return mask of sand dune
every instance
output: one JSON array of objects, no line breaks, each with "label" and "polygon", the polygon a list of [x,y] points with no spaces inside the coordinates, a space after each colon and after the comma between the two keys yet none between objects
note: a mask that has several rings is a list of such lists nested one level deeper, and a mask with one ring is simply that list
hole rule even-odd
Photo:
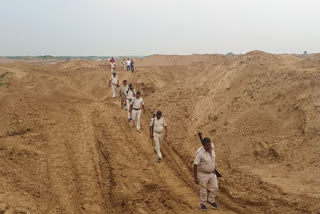
[{"label": "sand dune", "polygon": [[187,55],[183,56],[179,55],[152,55],[144,58],[138,59],[136,59],[136,65],[139,66],[175,66],[190,65],[198,63],[207,61],[210,59],[210,55],[202,55],[194,54],[192,55]]},{"label": "sand dune", "polygon": [[[0,62],[0,73],[9,72],[4,79],[6,85],[0,88],[0,165],[0,212],[15,213],[199,213],[198,188],[192,181],[192,164],[195,150],[200,146],[196,133],[200,131],[211,138],[216,146],[217,166],[223,177],[217,199],[220,206],[218,211],[207,210],[208,213],[319,213],[319,187],[319,54],[305,57],[289,55],[274,55],[258,51],[253,51],[246,54],[233,56],[215,55],[167,56],[155,55],[136,60],[136,72],[132,73],[116,68],[120,79],[127,79],[135,85],[136,89],[141,91],[148,111],[142,118],[142,131],[140,135],[126,123],[126,112],[119,108],[119,100],[111,100],[111,89],[107,87],[110,72],[105,61],[88,61],[84,60],[60,61],[55,64],[17,61]],[[169,136],[163,145],[164,158],[162,164],[157,164],[148,135],[148,124],[152,111],[162,109],[169,125]]]}]

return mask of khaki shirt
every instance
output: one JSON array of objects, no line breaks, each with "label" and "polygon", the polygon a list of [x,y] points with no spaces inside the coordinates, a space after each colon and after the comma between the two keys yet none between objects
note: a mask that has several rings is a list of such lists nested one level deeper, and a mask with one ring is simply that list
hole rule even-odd
[{"label": "khaki shirt", "polygon": [[143,104],[144,106],[144,102],[142,97],[138,97],[140,98],[138,100],[135,96],[135,99],[134,97],[131,103],[132,107],[132,108],[138,110],[139,108],[140,110]]},{"label": "khaki shirt", "polygon": [[113,85],[117,85],[118,84],[118,80],[117,75],[115,78],[112,74],[110,81],[111,79],[111,84]]},{"label": "khaki shirt", "polygon": [[[198,165],[198,172],[206,173],[210,173],[214,171],[215,167],[215,152],[213,148],[211,154],[212,155],[205,150],[203,146],[197,150],[196,155],[194,162],[195,165]],[[214,148],[212,143],[211,147],[212,146]]]},{"label": "khaki shirt", "polygon": [[126,96],[127,95],[128,85],[124,86],[125,85],[121,85],[120,90],[121,95]]},{"label": "khaki shirt", "polygon": [[132,92],[132,90],[127,90],[127,99],[132,101],[132,100],[134,97],[133,92],[135,95],[136,92],[134,88]]},{"label": "khaki shirt", "polygon": [[164,117],[162,117],[158,120],[157,118],[152,118],[150,123],[150,127],[152,127],[154,123],[154,126],[153,130],[154,132],[158,134],[162,133],[165,126],[167,126],[166,122]]}]

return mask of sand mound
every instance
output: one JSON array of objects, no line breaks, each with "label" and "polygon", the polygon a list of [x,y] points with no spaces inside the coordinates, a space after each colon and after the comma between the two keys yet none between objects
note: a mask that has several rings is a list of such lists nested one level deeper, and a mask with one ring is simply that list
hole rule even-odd
[{"label": "sand mound", "polygon": [[[239,56],[203,55],[183,56],[163,56],[155,55],[142,59],[136,73],[117,71],[120,80],[126,79],[142,92],[147,112],[142,117],[142,132],[138,133],[126,120],[127,112],[119,108],[119,99],[111,99],[111,90],[107,84],[110,74],[108,63],[82,60],[61,62],[50,64],[24,62],[2,63],[0,72],[9,71],[5,86],[0,87],[0,186],[0,212],[19,213],[199,213],[198,188],[193,182],[192,167],[195,151],[200,145],[196,132],[201,131],[212,139],[216,147],[217,167],[225,179],[219,181],[220,189],[217,198],[220,210],[212,211],[218,214],[245,213],[286,213],[295,214],[319,212],[319,87],[319,54],[305,58],[286,55],[274,55],[258,51]],[[152,110],[161,109],[168,124],[169,136],[162,145],[163,161],[158,165],[149,136],[149,124]],[[16,74],[25,74],[17,79]]]},{"label": "sand mound", "polygon": [[84,70],[99,69],[99,66],[96,65],[98,64],[93,61],[85,60],[71,60],[66,62],[65,62],[60,65],[58,69],[61,70]]},{"label": "sand mound", "polygon": [[242,63],[247,64],[245,63],[251,64],[257,66],[267,66],[272,64],[281,63],[281,58],[278,57],[278,56],[267,53],[260,51],[251,51],[240,57],[241,63],[242,65]]},{"label": "sand mound", "polygon": [[310,57],[308,57],[301,62],[300,65],[303,68],[319,68],[320,60],[320,54],[316,54]]},{"label": "sand mound", "polygon": [[185,56],[173,55],[154,55],[150,56],[140,59],[136,59],[137,66],[174,66],[191,65],[202,62],[208,61],[210,57],[210,55],[202,55],[194,54],[192,55]]},{"label": "sand mound", "polygon": [[[291,203],[293,196],[300,205],[292,209],[291,213],[307,212],[312,214],[318,209],[315,205],[318,195],[317,190],[319,186],[318,176],[319,170],[319,110],[319,67],[317,57],[311,57],[303,61],[296,57],[273,55],[258,51],[253,51],[245,55],[214,65],[209,62],[209,66],[200,66],[201,70],[195,70],[189,67],[162,68],[158,71],[148,72],[139,75],[140,80],[144,83],[153,78],[155,86],[154,91],[145,101],[151,104],[150,109],[162,109],[173,128],[173,132],[179,133],[179,137],[171,138],[170,142],[175,144],[180,151],[185,148],[185,159],[191,162],[193,157],[192,149],[197,147],[191,142],[196,141],[194,135],[198,129],[213,138],[219,152],[220,162],[222,169],[228,178],[234,180],[230,183],[246,187],[232,188],[223,186],[229,195],[245,203],[258,203],[260,207],[271,207],[270,198],[284,197],[284,201],[277,203],[279,213]],[[254,182],[249,185],[238,177],[246,177],[247,181]],[[276,192],[272,195],[268,195],[263,189]],[[301,204],[305,197],[309,198],[308,203]],[[176,73],[183,75],[183,82],[181,78]],[[305,70],[306,65],[312,69]],[[238,192],[246,192],[243,196]],[[306,177],[308,182],[303,182]]]}]

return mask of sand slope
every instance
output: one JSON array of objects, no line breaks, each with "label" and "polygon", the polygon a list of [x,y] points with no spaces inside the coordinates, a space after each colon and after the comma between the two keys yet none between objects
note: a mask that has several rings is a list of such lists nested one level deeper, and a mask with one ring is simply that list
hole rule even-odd
[{"label": "sand slope", "polygon": [[[138,134],[126,121],[126,112],[119,108],[119,100],[111,100],[111,92],[107,85],[110,74],[107,63],[81,60],[52,63],[22,62],[0,62],[0,73],[9,72],[5,78],[6,86],[0,88],[0,180],[0,212],[13,213],[198,213],[198,187],[192,182],[192,164],[194,153],[199,144],[196,134],[198,130],[213,139],[216,146],[217,166],[224,177],[220,182],[220,189],[218,198],[219,211],[208,210],[208,213],[318,213],[319,161],[319,55],[303,58],[290,55],[271,55],[257,50],[240,56],[205,55],[201,56],[151,56],[137,62],[136,73],[117,71],[121,79],[128,79],[141,91],[146,103],[147,113],[142,116],[142,133]],[[148,134],[148,122],[154,109],[162,109],[169,125],[169,137],[163,145],[164,158],[162,164],[157,164]]]}]

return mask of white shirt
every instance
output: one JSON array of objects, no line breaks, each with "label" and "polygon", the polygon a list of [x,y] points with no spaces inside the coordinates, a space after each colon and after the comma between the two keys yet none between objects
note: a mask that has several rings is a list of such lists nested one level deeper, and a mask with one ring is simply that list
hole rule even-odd
[{"label": "white shirt", "polygon": [[141,109],[142,105],[144,105],[144,101],[143,101],[142,97],[140,97],[138,98],[140,99],[136,98],[133,99],[131,104],[133,109]]},{"label": "white shirt", "polygon": [[[199,151],[205,148],[202,146],[198,148],[196,152],[196,153],[201,152]],[[213,143],[211,143],[212,150],[214,151],[215,148]]]},{"label": "white shirt", "polygon": [[129,59],[127,62],[127,66],[130,66],[131,61]]},{"label": "white shirt", "polygon": [[165,126],[167,126],[166,122],[164,117],[162,117],[158,120],[157,118],[152,118],[150,123],[150,127],[154,126],[153,130],[154,132],[159,134],[162,133],[163,130]]},{"label": "white shirt", "polygon": [[135,89],[134,88],[132,92],[132,90],[128,90],[127,95],[127,99],[129,99],[129,100],[134,98],[133,93],[135,93]]},{"label": "white shirt", "polygon": [[[215,152],[213,148],[211,154],[211,155],[205,150],[203,146],[197,150],[196,155],[194,162],[195,165],[198,165],[198,172],[210,173],[214,171],[215,167]],[[213,144],[210,145],[213,147]]]},{"label": "white shirt", "polygon": [[115,78],[112,74],[111,79],[111,84],[113,85],[117,85],[118,84],[118,80],[117,75]]}]

